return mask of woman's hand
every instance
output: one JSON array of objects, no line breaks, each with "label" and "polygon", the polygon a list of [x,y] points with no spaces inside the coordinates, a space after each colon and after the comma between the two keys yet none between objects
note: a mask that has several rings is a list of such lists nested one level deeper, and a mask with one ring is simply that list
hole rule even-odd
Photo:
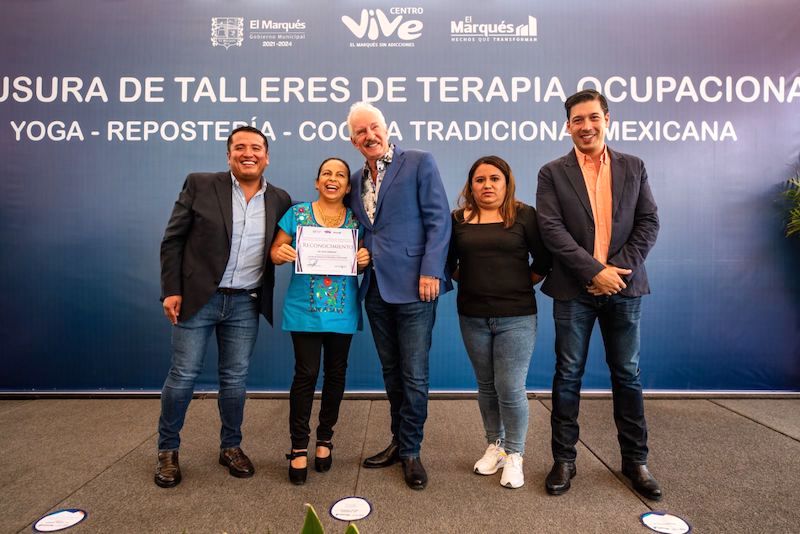
[{"label": "woman's hand", "polygon": [[357,258],[356,256],[357,261],[358,271],[363,272],[368,265],[370,261],[370,255],[367,249],[362,247],[357,250]]},{"label": "woman's hand", "polygon": [[270,248],[270,258],[275,265],[280,265],[289,262],[295,261],[296,257],[296,253],[295,248],[291,247],[292,237],[288,235],[285,231],[279,228]]},{"label": "woman's hand", "polygon": [[277,265],[289,262],[295,261],[297,255],[295,249],[288,244],[284,244],[279,244],[279,246],[271,251],[271,255],[273,262]]}]

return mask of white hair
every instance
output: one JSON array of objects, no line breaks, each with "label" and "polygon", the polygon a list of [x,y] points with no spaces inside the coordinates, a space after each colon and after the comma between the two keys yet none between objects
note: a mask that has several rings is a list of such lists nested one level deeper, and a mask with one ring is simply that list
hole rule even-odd
[{"label": "white hair", "polygon": [[356,112],[363,111],[367,111],[376,115],[379,123],[382,127],[387,128],[387,124],[383,113],[371,103],[364,101],[360,101],[353,104],[350,108],[347,118],[348,129],[351,139],[353,135],[353,130],[351,121],[352,117]]}]

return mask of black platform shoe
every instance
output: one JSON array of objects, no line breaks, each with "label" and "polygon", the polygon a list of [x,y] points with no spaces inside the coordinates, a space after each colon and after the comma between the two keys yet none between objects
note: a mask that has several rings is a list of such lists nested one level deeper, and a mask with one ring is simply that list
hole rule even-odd
[{"label": "black platform shoe", "polygon": [[294,468],[291,464],[291,460],[300,457],[307,457],[307,451],[293,451],[285,456],[290,462],[289,464],[288,477],[291,483],[297,485],[302,485],[306,482],[307,476],[307,466],[302,468]]},{"label": "black platform shoe", "polygon": [[331,469],[332,461],[332,452],[333,446],[331,441],[322,441],[318,440],[316,443],[316,447],[323,447],[328,448],[329,452],[329,456],[322,458],[315,456],[315,470],[318,472],[326,472]]}]

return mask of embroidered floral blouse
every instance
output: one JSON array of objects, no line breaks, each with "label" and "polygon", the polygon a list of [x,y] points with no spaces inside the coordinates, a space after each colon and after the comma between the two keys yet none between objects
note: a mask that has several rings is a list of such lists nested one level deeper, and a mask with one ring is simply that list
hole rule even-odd
[{"label": "embroidered floral blouse", "polygon": [[[291,280],[284,302],[282,329],[286,331],[314,332],[354,333],[361,327],[361,308],[357,300],[358,280],[356,276],[336,276],[297,274],[293,270]],[[286,212],[278,224],[281,229],[293,238],[292,247],[296,247],[297,226],[323,226],[315,220],[311,203],[305,202],[295,205]],[[359,229],[359,224],[351,210],[347,209],[344,222],[340,227],[344,228]]]}]

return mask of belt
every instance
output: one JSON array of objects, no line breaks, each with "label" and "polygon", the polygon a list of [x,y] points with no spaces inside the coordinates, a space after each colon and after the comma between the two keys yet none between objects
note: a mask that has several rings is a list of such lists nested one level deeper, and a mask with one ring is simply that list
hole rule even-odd
[{"label": "belt", "polygon": [[231,295],[247,293],[260,293],[260,288],[249,289],[239,288],[225,288],[221,287],[217,289],[217,292],[226,295]]}]

